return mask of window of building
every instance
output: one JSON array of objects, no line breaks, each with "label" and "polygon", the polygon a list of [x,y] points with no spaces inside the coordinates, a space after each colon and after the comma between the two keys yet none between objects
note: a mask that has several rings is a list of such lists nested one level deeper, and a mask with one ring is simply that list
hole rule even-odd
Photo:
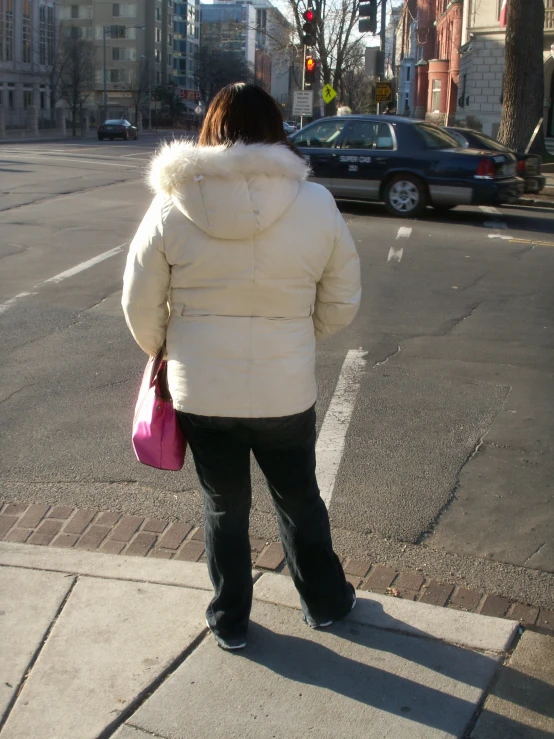
[{"label": "window of building", "polygon": [[156,73],[156,83],[158,86],[161,82],[161,74],[158,70]]},{"label": "window of building", "polygon": [[13,109],[14,108],[15,96],[15,87],[14,83],[8,83],[8,107]]},{"label": "window of building", "polygon": [[161,43],[161,30],[160,28],[156,28],[156,41],[157,43]]},{"label": "window of building", "polygon": [[137,11],[137,7],[135,1],[130,3],[112,3],[112,17],[136,17]]},{"label": "window of building", "polygon": [[433,79],[432,82],[432,91],[431,108],[431,112],[440,112],[441,86],[441,80]]},{"label": "window of building", "polygon": [[[110,25],[109,28],[109,38],[114,39],[129,39],[134,40],[136,37],[136,29],[131,27],[122,26],[116,25]],[[103,26],[97,26],[96,37],[98,39],[102,39],[103,35]]]},{"label": "window of building", "polygon": [[112,47],[112,61],[136,61],[136,49],[133,47]]},{"label": "window of building", "polygon": [[22,61],[25,63],[31,63],[31,0],[23,0],[22,25]]},{"label": "window of building", "polygon": [[74,19],[78,19],[79,17],[79,6],[77,5],[71,5],[70,8],[70,18]]},{"label": "window of building", "polygon": [[23,108],[27,108],[33,104],[33,93],[32,88],[30,88],[26,86],[23,91]]},{"label": "window of building", "polygon": [[168,44],[171,48],[173,45],[173,36],[172,34],[168,34]]},{"label": "window of building", "polygon": [[46,43],[46,7],[43,3],[39,7],[39,62],[41,65],[45,65],[47,60]]},{"label": "window of building", "polygon": [[5,0],[5,52],[4,57],[5,61],[13,61],[13,44],[14,22],[14,13],[13,6],[14,0]]},{"label": "window of building", "polygon": [[47,64],[52,65],[54,61],[54,8],[48,5],[47,12]]},{"label": "window of building", "polygon": [[156,7],[155,10],[155,20],[158,22],[162,21],[161,20],[161,9],[158,7]]},{"label": "window of building", "polygon": [[40,90],[40,107],[43,111],[46,107],[46,90],[44,85],[41,85]]},{"label": "window of building", "polygon": [[167,65],[171,67],[173,65],[173,61],[172,54],[168,54],[168,58]]},{"label": "window of building", "polygon": [[156,63],[159,63],[161,54],[159,49],[156,49],[154,52],[154,58]]},{"label": "window of building", "polygon": [[408,65],[406,68],[406,81],[410,81],[411,73],[411,69]]}]

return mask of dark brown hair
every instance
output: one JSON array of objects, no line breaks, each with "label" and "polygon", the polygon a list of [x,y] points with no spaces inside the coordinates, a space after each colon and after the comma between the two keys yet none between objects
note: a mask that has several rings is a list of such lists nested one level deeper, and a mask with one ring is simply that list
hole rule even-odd
[{"label": "dark brown hair", "polygon": [[259,86],[247,83],[234,83],[223,88],[215,97],[209,107],[201,130],[198,143],[203,146],[231,145],[238,142],[249,144],[260,143],[271,144],[282,143],[287,145],[288,141],[285,133],[280,109],[274,99]]}]

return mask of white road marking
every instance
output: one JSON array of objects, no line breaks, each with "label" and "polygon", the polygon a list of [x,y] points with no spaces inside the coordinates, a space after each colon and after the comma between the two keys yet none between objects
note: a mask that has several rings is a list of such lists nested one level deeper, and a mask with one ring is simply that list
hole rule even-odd
[{"label": "white road marking", "polygon": [[367,367],[367,352],[362,350],[350,350],[347,354],[342,367],[334,394],[325,416],[316,445],[317,475],[321,496],[325,504],[329,508],[345,444],[345,440],[359,389],[361,372]]},{"label": "white road marking", "polygon": [[[108,251],[107,251],[53,277],[43,281],[34,286],[34,291],[42,286],[51,283],[57,284],[68,278],[73,276],[121,252],[126,245],[126,242],[120,245]],[[25,297],[36,295],[38,292],[22,292],[0,305],[0,316],[10,308],[19,300]]]},{"label": "white road marking", "polygon": [[489,233],[488,238],[493,239],[497,239],[495,238],[506,240],[511,240],[515,237],[509,235],[499,234],[490,234]]},{"label": "white road marking", "polygon": [[[108,162],[99,158],[90,160],[71,157],[62,157],[45,155],[39,156],[12,154],[11,157],[19,159],[46,161],[51,160],[53,164],[58,161],[64,161],[62,160],[79,163],[102,164],[108,166],[131,168],[140,168],[139,166],[121,163]],[[8,160],[10,157],[8,154]]]},{"label": "white road marking", "polygon": [[403,254],[403,248],[396,249],[393,247],[391,247],[388,254],[388,258],[387,261],[395,261],[400,262],[402,258]]},{"label": "white road marking", "polygon": [[487,221],[483,223],[486,228],[508,229],[508,227],[506,223],[498,221]]},{"label": "white road marking", "polygon": [[497,208],[490,206],[479,206],[479,209],[483,212],[489,214],[500,214],[500,212]]},{"label": "white road marking", "polygon": [[[387,261],[395,261],[400,262],[402,258],[403,254],[403,247],[397,248],[391,247],[389,251]],[[410,237],[412,232],[412,227],[400,227],[396,236],[396,240],[401,239],[406,239]]]}]

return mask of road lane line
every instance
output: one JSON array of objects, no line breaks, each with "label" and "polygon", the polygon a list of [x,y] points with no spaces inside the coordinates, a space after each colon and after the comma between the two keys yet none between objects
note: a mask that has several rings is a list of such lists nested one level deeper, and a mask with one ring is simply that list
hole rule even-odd
[{"label": "road lane line", "polygon": [[479,206],[479,209],[483,212],[489,214],[500,214],[500,212],[497,208],[490,206]]},{"label": "road lane line", "polygon": [[403,238],[408,238],[410,237],[412,232],[412,228],[410,227],[400,227],[397,234],[396,239]]},{"label": "road lane line", "polygon": [[488,238],[492,239],[496,239],[496,238],[504,240],[511,240],[514,238],[513,237],[509,235],[499,234],[488,234]]},{"label": "road lane line", "polygon": [[16,160],[32,160],[44,162],[45,161],[54,163],[60,161],[68,161],[78,163],[100,164],[109,166],[140,169],[140,166],[121,163],[108,162],[102,159],[90,159],[90,160],[71,157],[62,157],[46,155],[39,156],[12,154],[6,156],[6,160],[14,159]]},{"label": "road lane line", "polygon": [[[57,284],[68,278],[73,276],[110,258],[121,252],[126,245],[126,242],[116,247],[79,264],[72,268],[41,282],[34,286],[34,291],[42,286],[51,283]],[[19,300],[26,297],[36,295],[37,292],[22,292],[0,305],[0,316],[14,305]]]},{"label": "road lane line", "polygon": [[[402,258],[403,254],[403,247],[397,248],[392,246],[389,251],[387,261],[395,261],[400,262]],[[401,239],[406,239],[410,237],[412,232],[412,227],[400,227],[396,236],[396,240]]]},{"label": "road lane line", "polygon": [[88,260],[74,267],[46,280],[38,284],[58,283],[83,271],[117,254],[121,252],[125,244],[123,244]]},{"label": "road lane line", "polygon": [[317,477],[322,499],[329,509],[336,480],[344,449],[346,436],[349,426],[360,384],[361,373],[367,366],[366,356],[368,352],[361,350],[350,350],[346,355],[332,399],[325,416],[318,438],[316,448],[317,470]]}]

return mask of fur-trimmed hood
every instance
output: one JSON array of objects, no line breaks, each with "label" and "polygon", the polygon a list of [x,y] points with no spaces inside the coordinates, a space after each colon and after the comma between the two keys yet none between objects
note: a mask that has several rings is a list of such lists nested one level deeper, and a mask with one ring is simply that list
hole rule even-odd
[{"label": "fur-trimmed hood", "polygon": [[155,193],[172,199],[182,213],[204,231],[217,238],[234,239],[249,238],[271,226],[290,206],[297,196],[301,182],[309,174],[309,166],[285,145],[237,144],[232,146],[200,147],[189,141],[176,141],[164,145],[152,160],[148,174],[148,183]]}]

